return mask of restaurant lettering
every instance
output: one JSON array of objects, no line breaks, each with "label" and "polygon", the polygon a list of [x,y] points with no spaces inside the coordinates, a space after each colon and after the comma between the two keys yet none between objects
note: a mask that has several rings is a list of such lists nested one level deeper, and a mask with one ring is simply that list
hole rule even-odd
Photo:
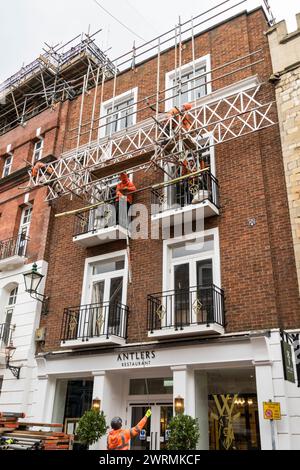
[{"label": "restaurant lettering", "polygon": [[150,365],[152,360],[156,358],[156,354],[155,351],[138,351],[136,352],[119,353],[117,357],[117,361],[119,364],[120,362],[122,367],[136,367],[141,366]]}]

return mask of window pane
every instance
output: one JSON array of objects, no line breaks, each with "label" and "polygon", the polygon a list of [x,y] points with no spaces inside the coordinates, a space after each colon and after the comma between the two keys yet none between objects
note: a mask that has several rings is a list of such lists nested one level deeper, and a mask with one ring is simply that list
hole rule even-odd
[{"label": "window pane", "polygon": [[104,285],[105,285],[104,281],[102,281],[93,284],[92,297],[92,303],[99,304],[103,303],[104,299]]},{"label": "window pane", "polygon": [[213,260],[209,259],[208,260],[198,261],[197,264],[197,285],[200,286],[209,286],[213,284],[213,274],[212,261]]},{"label": "window pane", "polygon": [[134,104],[134,98],[131,98],[118,103],[117,103],[112,107],[107,108],[107,114],[114,112],[113,116],[108,116],[106,121],[108,125],[107,124],[106,131],[106,135],[112,133],[117,132],[132,125],[133,125],[133,107],[129,107]]},{"label": "window pane", "polygon": [[21,225],[29,224],[31,219],[32,209],[33,208],[27,208],[23,210],[23,215]]},{"label": "window pane", "polygon": [[[130,379],[130,388],[129,395],[136,395],[157,394],[173,394],[173,378],[172,377],[168,378],[151,378],[146,380],[144,379]],[[140,360],[147,360],[146,353],[144,351],[144,359],[142,356]]]},{"label": "window pane", "polygon": [[93,264],[92,275],[96,275],[104,273],[113,272],[119,270],[124,269],[125,265],[125,261],[124,258],[122,259],[114,260],[110,260],[103,262],[98,262]]},{"label": "window pane", "polygon": [[174,267],[174,290],[183,289],[189,289],[189,265],[188,263],[186,264],[178,265]]},{"label": "window pane", "polygon": [[111,279],[110,292],[110,302],[113,303],[122,303],[122,293],[123,281],[123,277],[119,277],[117,278],[113,278]]},{"label": "window pane", "polygon": [[16,302],[18,291],[18,287],[16,287],[10,292],[8,305],[14,305]]},{"label": "window pane", "polygon": [[204,237],[204,240],[199,238],[190,242],[184,242],[173,245],[172,250],[172,258],[178,258],[184,256],[188,256],[201,253],[208,251],[213,251],[214,247],[214,240],[212,235],[210,236]]}]

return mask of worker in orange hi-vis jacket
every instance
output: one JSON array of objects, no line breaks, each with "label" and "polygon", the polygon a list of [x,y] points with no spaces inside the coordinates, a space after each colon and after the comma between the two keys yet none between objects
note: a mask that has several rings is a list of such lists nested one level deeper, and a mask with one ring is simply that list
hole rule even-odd
[{"label": "worker in orange hi-vis jacket", "polygon": [[145,427],[148,419],[152,414],[150,409],[148,409],[145,415],[139,423],[134,427],[130,429],[122,429],[122,418],[118,417],[113,418],[111,422],[112,431],[110,431],[107,440],[107,450],[129,450],[130,443],[131,439],[135,437],[140,434],[141,430]]},{"label": "worker in orange hi-vis jacket", "polygon": [[116,200],[119,201],[120,197],[126,197],[129,204],[132,204],[132,200],[133,196],[129,193],[136,191],[136,189],[135,185],[131,182],[126,173],[121,173],[120,176],[120,181],[117,186],[116,189]]},{"label": "worker in orange hi-vis jacket", "polygon": [[52,168],[48,167],[47,169],[46,165],[42,162],[38,161],[39,162],[36,162],[31,171],[33,178],[36,178],[41,170],[44,171],[49,174],[52,174],[53,172]]},{"label": "worker in orange hi-vis jacket", "polygon": [[120,181],[117,186],[116,189],[116,223],[118,224],[120,221],[120,211],[119,202],[121,198],[124,198],[127,203],[127,212],[128,214],[131,204],[132,206],[133,197],[132,192],[136,191],[136,189],[135,185],[131,182],[126,173],[121,173],[120,176]]},{"label": "worker in orange hi-vis jacket", "polygon": [[191,117],[188,111],[191,110],[192,106],[190,103],[185,103],[187,104],[183,104],[182,108],[180,109],[176,107],[173,108],[167,113],[170,120],[172,120],[172,126],[174,129],[175,125],[174,120],[179,124],[180,122],[182,126],[187,132],[190,128],[192,123]]}]

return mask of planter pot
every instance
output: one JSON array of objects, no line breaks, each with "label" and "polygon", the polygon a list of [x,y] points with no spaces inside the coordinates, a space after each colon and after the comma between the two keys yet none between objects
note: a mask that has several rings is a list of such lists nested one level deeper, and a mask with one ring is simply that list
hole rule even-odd
[{"label": "planter pot", "polygon": [[209,191],[207,190],[199,190],[194,196],[192,202],[192,204],[197,204],[209,198]]}]

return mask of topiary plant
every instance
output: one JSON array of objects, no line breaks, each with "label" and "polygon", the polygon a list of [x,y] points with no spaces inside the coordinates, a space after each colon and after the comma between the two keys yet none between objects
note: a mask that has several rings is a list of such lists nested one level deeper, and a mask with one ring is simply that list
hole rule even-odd
[{"label": "topiary plant", "polygon": [[169,426],[170,434],[169,439],[167,445],[168,450],[195,450],[200,435],[199,428],[197,420],[188,415],[179,414],[171,419]]},{"label": "topiary plant", "polygon": [[106,418],[102,410],[101,412],[92,409],[85,412],[79,421],[76,431],[76,435],[79,441],[83,444],[88,446],[93,444],[99,440],[102,436],[106,434],[108,427],[106,424]]}]

